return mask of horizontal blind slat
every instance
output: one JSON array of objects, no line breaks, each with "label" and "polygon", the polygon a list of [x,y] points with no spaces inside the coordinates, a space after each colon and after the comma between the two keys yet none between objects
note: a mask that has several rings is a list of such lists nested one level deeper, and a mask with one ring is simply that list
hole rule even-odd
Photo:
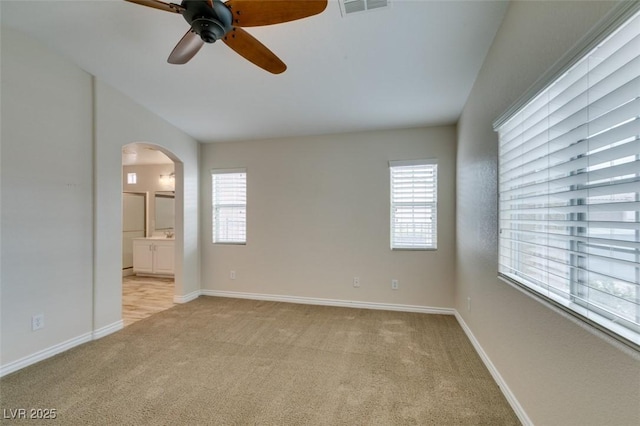
[{"label": "horizontal blind slat", "polygon": [[437,235],[436,223],[437,195],[437,165],[434,160],[428,163],[398,162],[390,162],[391,196],[391,248],[412,249],[422,249],[435,248]]},{"label": "horizontal blind slat", "polygon": [[230,169],[226,170],[216,170],[212,171],[212,205],[213,209],[212,220],[212,238],[214,243],[242,243],[246,242],[246,172],[236,169]]},{"label": "horizontal blind slat", "polygon": [[499,272],[562,304],[607,326],[607,321],[617,321],[613,331],[620,335],[618,327],[625,326],[624,336],[640,346],[640,157],[640,13],[636,13],[634,25],[627,25],[605,40],[497,128],[499,139]]}]

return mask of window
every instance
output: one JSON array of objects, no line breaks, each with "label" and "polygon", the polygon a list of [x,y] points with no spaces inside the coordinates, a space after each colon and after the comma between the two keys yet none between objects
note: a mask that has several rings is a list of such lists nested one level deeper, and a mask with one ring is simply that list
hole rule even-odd
[{"label": "window", "polygon": [[246,244],[246,169],[220,169],[212,171],[212,206],[213,212],[212,225],[213,243],[242,244]]},{"label": "window", "polygon": [[626,14],[626,22],[613,32],[595,39],[587,54],[574,59],[573,64],[513,113],[496,124],[499,140],[499,272],[501,276],[552,303],[637,349],[640,342],[640,16],[636,10]]},{"label": "window", "polygon": [[414,161],[390,161],[391,213],[391,249],[424,250],[437,248],[437,163],[433,160],[418,160]]}]

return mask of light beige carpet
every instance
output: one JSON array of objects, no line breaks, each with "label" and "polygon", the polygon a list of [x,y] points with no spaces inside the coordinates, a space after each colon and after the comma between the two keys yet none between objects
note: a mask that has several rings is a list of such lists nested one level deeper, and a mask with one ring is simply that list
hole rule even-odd
[{"label": "light beige carpet", "polygon": [[[188,425],[205,424],[218,425],[510,425],[520,423],[453,316],[431,315],[206,297],[201,297],[193,302],[177,306],[136,323],[117,333],[79,347],[0,379],[0,411],[21,408],[56,408],[57,420],[38,421],[33,424],[98,425]],[[23,425],[30,421],[3,421]]]}]

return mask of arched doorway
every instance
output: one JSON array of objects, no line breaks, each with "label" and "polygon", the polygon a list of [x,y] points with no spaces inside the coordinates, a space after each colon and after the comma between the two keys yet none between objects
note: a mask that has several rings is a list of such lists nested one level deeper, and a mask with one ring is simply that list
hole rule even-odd
[{"label": "arched doorway", "polygon": [[177,158],[172,153],[161,147],[153,144],[136,142],[124,146],[122,152],[122,246],[122,317],[124,326],[130,325],[137,321],[174,306],[176,253],[175,242],[177,235],[175,219],[177,209],[182,208],[175,203],[182,197],[176,197],[176,173],[183,169],[176,166]]}]

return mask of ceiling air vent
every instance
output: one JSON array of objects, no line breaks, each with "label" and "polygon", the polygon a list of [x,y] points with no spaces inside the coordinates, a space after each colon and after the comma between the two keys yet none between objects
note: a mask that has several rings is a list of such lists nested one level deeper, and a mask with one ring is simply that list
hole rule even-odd
[{"label": "ceiling air vent", "polygon": [[340,0],[341,10],[343,16],[353,13],[382,8],[385,8],[389,6],[389,0]]}]

